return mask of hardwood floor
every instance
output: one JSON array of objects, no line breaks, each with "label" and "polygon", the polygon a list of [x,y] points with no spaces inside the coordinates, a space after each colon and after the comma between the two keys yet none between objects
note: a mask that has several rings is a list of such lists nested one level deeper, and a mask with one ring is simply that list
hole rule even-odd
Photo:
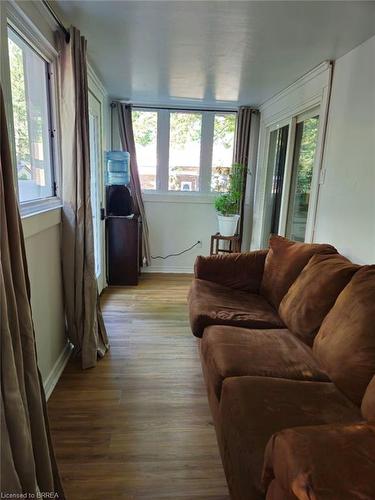
[{"label": "hardwood floor", "polygon": [[196,342],[190,331],[187,314],[186,297],[191,278],[187,275],[143,274],[138,287],[110,288],[103,293],[102,306],[112,350],[92,370],[81,371],[75,359],[70,361],[49,401],[49,411],[52,434],[57,458],[68,500],[129,499],[223,500],[229,498],[206,396]]}]

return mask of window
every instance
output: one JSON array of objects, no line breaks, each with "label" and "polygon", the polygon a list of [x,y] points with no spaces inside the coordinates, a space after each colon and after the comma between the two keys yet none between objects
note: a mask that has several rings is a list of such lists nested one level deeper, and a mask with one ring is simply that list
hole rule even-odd
[{"label": "window", "polygon": [[134,135],[142,190],[155,190],[177,192],[197,192],[226,191],[232,162],[236,116],[235,112],[223,112],[192,110],[193,111],[143,108],[139,108],[132,112]]},{"label": "window", "polygon": [[17,171],[19,202],[23,203],[48,198],[54,196],[54,184],[53,155],[51,138],[52,134],[51,119],[49,77],[49,63],[9,26],[8,28],[8,45],[13,116],[14,136],[17,165]]},{"label": "window", "polygon": [[211,185],[211,191],[227,191],[229,176],[233,160],[234,136],[235,130],[236,118],[234,114],[226,114],[220,115],[216,114],[214,118],[214,128],[213,145],[212,162]]},{"label": "window", "polygon": [[265,233],[264,244],[267,246],[270,234],[278,234],[281,204],[284,180],[286,155],[289,127],[290,126],[286,125],[270,132],[269,143],[267,169],[268,176],[266,189],[268,194],[268,199],[267,208],[265,214]]},{"label": "window", "polygon": [[305,235],[313,171],[318,134],[319,116],[314,116],[297,123],[292,172],[291,184],[287,220],[286,235],[291,239],[302,242],[305,241]]},{"label": "window", "polygon": [[158,113],[153,111],[132,111],[133,130],[135,143],[136,144],[137,158],[140,180],[142,189],[149,190],[156,190],[157,164],[157,139]]},{"label": "window", "polygon": [[170,133],[169,156],[169,190],[176,191],[199,191],[199,181],[201,146],[202,115],[197,113],[188,113],[174,112],[170,114]]}]

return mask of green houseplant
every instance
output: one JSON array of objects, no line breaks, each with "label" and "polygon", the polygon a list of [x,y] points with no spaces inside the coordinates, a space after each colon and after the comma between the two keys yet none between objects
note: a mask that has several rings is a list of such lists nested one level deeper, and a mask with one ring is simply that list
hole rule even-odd
[{"label": "green houseplant", "polygon": [[229,178],[228,192],[220,194],[215,200],[215,207],[218,215],[219,231],[222,236],[233,236],[236,231],[239,218],[240,207],[243,187],[244,182],[245,168],[242,164],[237,163],[232,166]]}]

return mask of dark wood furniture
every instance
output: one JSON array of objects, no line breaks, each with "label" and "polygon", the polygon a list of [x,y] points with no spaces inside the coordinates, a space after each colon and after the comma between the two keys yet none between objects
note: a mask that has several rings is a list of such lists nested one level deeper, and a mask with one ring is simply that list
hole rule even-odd
[{"label": "dark wood furniture", "polygon": [[[219,233],[215,233],[217,234],[211,236],[210,255],[216,255],[220,253],[237,253],[241,251],[240,244],[240,239],[239,235],[229,236],[223,236]],[[229,242],[228,248],[220,248],[220,241]]]},{"label": "dark wood furniture", "polygon": [[107,259],[107,277],[109,285],[137,285],[139,277],[141,262],[140,256],[141,228],[141,220],[139,216],[135,216],[131,218],[123,216],[109,216],[106,220]]}]

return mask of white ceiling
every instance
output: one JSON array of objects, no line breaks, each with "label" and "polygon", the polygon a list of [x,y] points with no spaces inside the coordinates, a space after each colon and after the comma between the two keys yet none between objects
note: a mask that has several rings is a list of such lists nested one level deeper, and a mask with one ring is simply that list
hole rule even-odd
[{"label": "white ceiling", "polygon": [[323,61],[329,59],[336,59],[375,34],[375,2],[349,1],[184,1],[81,1],[57,0],[58,7],[66,21],[78,27],[88,40],[88,54],[111,96],[137,102],[170,104],[188,101],[197,103],[229,105],[246,104],[258,105],[293,82],[299,77]]}]

